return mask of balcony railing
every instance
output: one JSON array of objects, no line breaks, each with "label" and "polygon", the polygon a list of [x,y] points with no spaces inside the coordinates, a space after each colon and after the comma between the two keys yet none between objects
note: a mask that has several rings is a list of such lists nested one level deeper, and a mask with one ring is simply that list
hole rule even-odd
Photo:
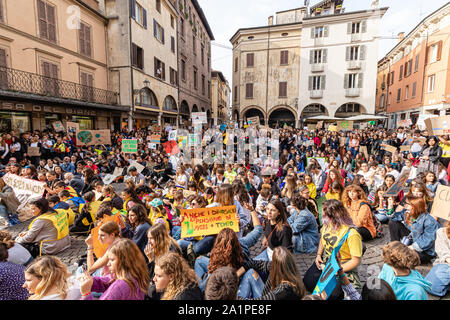
[{"label": "balcony railing", "polygon": [[362,36],[361,33],[353,33],[355,34],[351,34],[351,42],[359,42],[362,40]]},{"label": "balcony railing", "polygon": [[361,69],[361,61],[357,60],[351,60],[353,61],[348,61],[347,65],[347,69],[350,70],[354,70]]},{"label": "balcony railing", "polygon": [[359,97],[360,95],[360,88],[350,88],[346,89],[346,97]]},{"label": "balcony railing", "polygon": [[323,72],[324,70],[324,63],[315,63],[317,64],[312,64],[311,66],[311,70],[313,73],[318,72]]},{"label": "balcony railing", "polygon": [[310,93],[310,98],[313,99],[319,99],[323,98],[323,90],[311,90]]},{"label": "balcony railing", "polygon": [[0,90],[33,94],[52,97],[102,104],[113,105],[118,105],[118,94],[114,92],[87,86],[72,82],[51,78],[36,74],[14,69],[4,67],[0,67]]}]

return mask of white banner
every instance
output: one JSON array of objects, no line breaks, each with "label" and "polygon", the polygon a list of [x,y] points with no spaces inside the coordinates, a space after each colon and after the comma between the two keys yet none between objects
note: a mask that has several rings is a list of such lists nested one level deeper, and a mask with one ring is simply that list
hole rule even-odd
[{"label": "white banner", "polygon": [[2,177],[4,182],[11,187],[12,187],[17,198],[21,203],[18,209],[18,211],[25,207],[31,200],[38,199],[42,197],[45,191],[45,182],[41,182],[34,180],[25,178],[9,173]]},{"label": "white banner", "polygon": [[206,112],[194,112],[191,117],[192,121],[192,124],[207,124],[207,116]]}]

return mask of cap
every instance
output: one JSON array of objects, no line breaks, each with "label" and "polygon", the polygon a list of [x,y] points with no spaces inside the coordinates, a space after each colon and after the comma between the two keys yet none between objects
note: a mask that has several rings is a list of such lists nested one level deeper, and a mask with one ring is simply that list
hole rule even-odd
[{"label": "cap", "polygon": [[151,201],[150,205],[156,208],[157,207],[161,206],[162,204],[163,206],[163,203],[161,199],[157,198],[155,199],[152,201]]}]

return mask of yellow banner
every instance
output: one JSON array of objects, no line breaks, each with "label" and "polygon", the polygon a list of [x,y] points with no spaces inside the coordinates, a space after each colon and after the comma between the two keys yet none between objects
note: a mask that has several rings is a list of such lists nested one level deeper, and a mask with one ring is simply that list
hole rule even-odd
[{"label": "yellow banner", "polygon": [[236,232],[239,232],[239,224],[236,218],[236,206],[228,206],[224,207],[201,208],[197,209],[185,209],[181,210],[181,214],[184,218],[181,228],[181,238],[204,236],[218,234],[223,228],[230,228]]}]

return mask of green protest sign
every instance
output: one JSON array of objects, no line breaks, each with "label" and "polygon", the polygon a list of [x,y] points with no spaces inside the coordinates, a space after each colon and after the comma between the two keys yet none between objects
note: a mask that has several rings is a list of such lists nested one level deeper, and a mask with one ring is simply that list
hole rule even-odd
[{"label": "green protest sign", "polygon": [[138,143],[139,142],[135,139],[126,139],[122,140],[122,152],[127,153],[137,153]]}]

